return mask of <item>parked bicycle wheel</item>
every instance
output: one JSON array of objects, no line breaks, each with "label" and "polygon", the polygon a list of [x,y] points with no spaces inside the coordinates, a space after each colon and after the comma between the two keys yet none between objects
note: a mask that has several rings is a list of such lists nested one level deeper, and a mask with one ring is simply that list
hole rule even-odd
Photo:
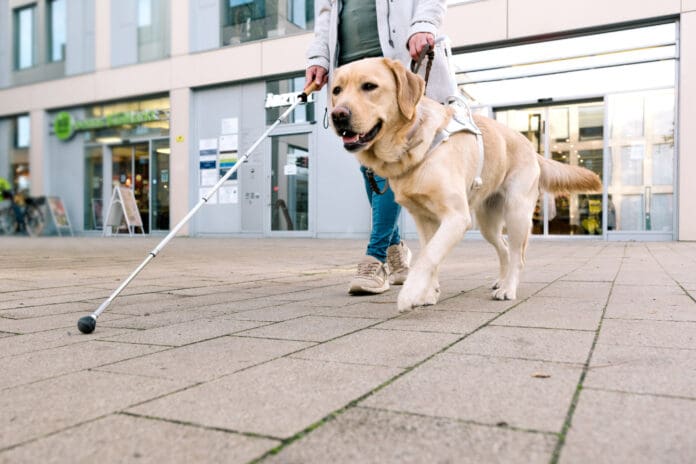
[{"label": "parked bicycle wheel", "polygon": [[43,216],[39,206],[32,204],[28,204],[26,208],[25,217],[24,219],[27,232],[30,236],[39,236],[43,231],[45,224]]},{"label": "parked bicycle wheel", "polygon": [[7,235],[11,235],[15,233],[18,228],[18,224],[11,202],[7,200],[2,200],[4,201],[0,201],[0,233]]}]

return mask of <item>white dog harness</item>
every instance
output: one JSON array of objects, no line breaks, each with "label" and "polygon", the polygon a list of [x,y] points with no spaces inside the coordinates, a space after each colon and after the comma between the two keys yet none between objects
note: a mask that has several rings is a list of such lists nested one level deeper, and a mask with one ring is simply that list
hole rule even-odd
[{"label": "white dog harness", "polygon": [[475,135],[478,147],[478,164],[476,173],[471,188],[472,190],[479,189],[482,185],[482,174],[484,163],[484,147],[482,133],[475,123],[470,109],[466,102],[460,97],[453,96],[447,99],[447,104],[455,110],[452,118],[446,128],[436,134],[429,148],[428,153],[432,152],[442,143],[447,141],[451,135],[457,132],[466,131]]}]

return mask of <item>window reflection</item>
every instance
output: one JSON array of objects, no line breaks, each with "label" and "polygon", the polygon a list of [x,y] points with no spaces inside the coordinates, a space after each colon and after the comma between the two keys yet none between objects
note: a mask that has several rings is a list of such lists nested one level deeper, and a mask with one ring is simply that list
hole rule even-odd
[{"label": "window reflection", "polygon": [[314,0],[222,0],[222,46],[231,45],[268,38],[279,37],[301,33],[314,28]]},{"label": "window reflection", "polygon": [[66,32],[66,9],[65,0],[51,0],[48,4],[48,12],[49,18],[48,25],[49,47],[49,60],[53,62],[65,60]]}]

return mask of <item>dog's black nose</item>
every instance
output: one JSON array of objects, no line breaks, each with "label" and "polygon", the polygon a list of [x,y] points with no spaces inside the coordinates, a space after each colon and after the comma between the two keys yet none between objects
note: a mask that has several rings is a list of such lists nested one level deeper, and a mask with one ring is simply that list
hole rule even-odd
[{"label": "dog's black nose", "polygon": [[331,116],[333,123],[336,128],[349,128],[350,126],[351,113],[349,109],[342,106],[338,106],[332,110]]}]

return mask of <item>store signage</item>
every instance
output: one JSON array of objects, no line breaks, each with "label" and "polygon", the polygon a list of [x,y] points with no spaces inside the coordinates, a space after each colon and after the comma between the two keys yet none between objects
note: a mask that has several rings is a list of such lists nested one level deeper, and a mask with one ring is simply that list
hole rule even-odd
[{"label": "store signage", "polygon": [[[268,93],[266,97],[265,104],[265,109],[271,108],[275,108],[279,107],[290,106],[298,101],[300,95],[296,92],[289,92],[291,93],[277,94]],[[314,93],[310,93],[312,94],[308,95],[307,102],[314,102]]]},{"label": "store signage", "polygon": [[69,112],[59,112],[53,122],[53,127],[54,133],[59,140],[65,141],[70,139],[76,131],[94,130],[127,125],[135,125],[154,121],[169,120],[169,110],[146,110],[148,111],[117,113],[98,118],[89,118],[81,120],[75,120]]}]

